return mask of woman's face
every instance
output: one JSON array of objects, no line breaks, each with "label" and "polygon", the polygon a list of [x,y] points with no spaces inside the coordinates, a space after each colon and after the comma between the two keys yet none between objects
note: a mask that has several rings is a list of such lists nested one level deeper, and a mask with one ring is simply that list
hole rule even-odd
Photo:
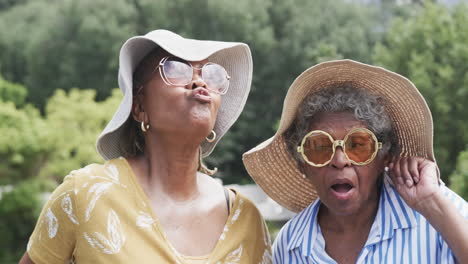
[{"label": "woman's face", "polygon": [[[146,114],[146,123],[149,122],[152,131],[173,133],[178,134],[181,132],[186,134],[189,130],[194,136],[198,132],[205,138],[214,127],[222,96],[206,89],[206,84],[202,78],[200,68],[209,61],[203,60],[204,61],[189,62],[194,66],[192,81],[188,84],[184,86],[167,85],[163,80],[158,70],[155,71],[150,81],[145,85],[142,103]],[[164,57],[168,55],[163,53],[155,58],[156,64]]]},{"label": "woman's face", "polygon": [[[350,215],[357,214],[368,205],[378,202],[379,196],[378,185],[378,180],[384,169],[384,165],[385,155],[379,153],[371,163],[362,166],[354,165],[346,158],[341,147],[337,147],[334,157],[329,164],[323,167],[315,167],[311,166],[306,163],[302,163],[302,169],[308,178],[315,187],[322,203],[335,215]],[[356,120],[353,114],[349,112],[339,112],[337,113],[322,113],[317,115],[309,126],[310,131],[315,130],[322,130],[328,133],[336,140],[343,139],[352,128],[362,127],[367,128],[362,121]]]}]

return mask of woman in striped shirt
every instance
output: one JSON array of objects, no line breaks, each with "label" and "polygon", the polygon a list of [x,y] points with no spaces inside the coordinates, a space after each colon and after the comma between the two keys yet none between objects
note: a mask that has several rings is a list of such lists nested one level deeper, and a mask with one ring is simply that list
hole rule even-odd
[{"label": "woman in striped shirt", "polygon": [[270,139],[244,154],[244,163],[249,173],[268,195],[287,208],[300,213],[288,222],[279,233],[274,244],[274,263],[457,263],[468,263],[468,207],[466,202],[446,187],[440,179],[439,172],[433,153],[432,140],[433,127],[431,114],[424,99],[413,84],[404,77],[384,69],[348,60],[342,60],[323,63],[310,68],[300,75],[291,86],[286,97],[281,121],[277,133]]}]

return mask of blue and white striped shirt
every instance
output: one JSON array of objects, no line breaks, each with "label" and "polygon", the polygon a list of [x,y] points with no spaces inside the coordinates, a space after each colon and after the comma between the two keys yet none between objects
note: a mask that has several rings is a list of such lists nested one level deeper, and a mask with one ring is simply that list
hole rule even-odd
[{"label": "blue and white striped shirt", "polygon": [[[359,263],[456,263],[451,250],[440,235],[421,214],[409,207],[399,195],[391,182],[390,178],[386,177],[382,186],[378,210],[366,242],[356,262]],[[325,252],[325,241],[320,229],[317,216],[321,201],[318,199],[288,222],[281,230],[277,237],[273,246],[274,264],[285,263],[289,264],[302,263],[337,263]],[[445,195],[449,198],[464,217],[468,219],[468,207],[467,202],[445,186],[441,186]]]}]

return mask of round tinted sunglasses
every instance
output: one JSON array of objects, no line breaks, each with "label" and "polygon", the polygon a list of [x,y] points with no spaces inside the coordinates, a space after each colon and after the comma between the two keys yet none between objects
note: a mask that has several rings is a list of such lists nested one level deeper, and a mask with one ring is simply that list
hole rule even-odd
[{"label": "round tinted sunglasses", "polygon": [[192,81],[194,69],[201,70],[201,77],[207,85],[207,89],[216,93],[224,94],[228,91],[230,77],[224,67],[215,63],[208,62],[201,67],[202,68],[195,67],[190,63],[182,59],[172,56],[169,56],[162,58],[157,67],[163,80],[167,85],[180,86],[186,86]]},{"label": "round tinted sunglasses", "polygon": [[375,135],[369,130],[365,128],[355,128],[350,130],[343,140],[334,140],[332,136],[326,132],[321,130],[314,130],[305,135],[297,151],[301,153],[305,161],[312,166],[317,167],[323,167],[330,163],[335,154],[336,148],[338,146],[342,147],[345,157],[354,165],[365,165],[370,163],[375,157],[379,149],[382,149],[382,143],[378,141]]}]

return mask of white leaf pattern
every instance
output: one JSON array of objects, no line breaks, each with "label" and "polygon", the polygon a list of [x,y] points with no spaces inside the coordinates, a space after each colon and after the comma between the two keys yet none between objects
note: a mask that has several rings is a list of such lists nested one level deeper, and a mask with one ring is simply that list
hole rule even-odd
[{"label": "white leaf pattern", "polygon": [[50,208],[49,207],[46,213],[46,217],[48,225],[48,229],[47,227],[49,238],[53,238],[56,236],[58,229],[59,224],[57,219],[56,217]]},{"label": "white leaf pattern", "polygon": [[241,212],[241,209],[244,201],[245,200],[241,199],[239,201],[239,207],[235,212],[235,213],[232,218],[231,220],[231,224],[233,224],[238,218]]},{"label": "white leaf pattern", "polygon": [[109,182],[104,182],[100,183],[97,183],[92,186],[88,191],[87,196],[88,201],[91,195],[92,197],[90,203],[89,203],[85,213],[85,221],[89,221],[92,212],[98,199],[106,192],[113,183]]},{"label": "white leaf pattern", "polygon": [[237,220],[241,213],[243,205],[244,200],[242,199],[239,200],[239,205],[231,219],[230,222],[225,225],[222,233],[220,236],[220,240],[224,240],[226,238],[226,234],[229,230],[230,225],[233,225]]},{"label": "white leaf pattern", "polygon": [[117,182],[119,182],[119,172],[117,167],[113,164],[108,164],[110,165],[105,166],[105,171],[107,175],[108,176],[112,179]]},{"label": "white leaf pattern", "polygon": [[95,232],[89,236],[85,231],[84,234],[85,238],[93,248],[97,249],[104,253],[109,254],[114,254],[119,253],[124,244],[126,239],[121,226],[120,221],[115,211],[111,210],[108,215],[107,232],[107,237],[99,232]]},{"label": "white leaf pattern", "polygon": [[227,223],[224,227],[222,234],[220,236],[220,240],[224,240],[226,236],[226,235],[225,233],[229,231],[229,229],[227,225]]},{"label": "white leaf pattern", "polygon": [[76,216],[75,216],[73,212],[73,208],[72,201],[69,194],[68,194],[62,199],[61,204],[61,206],[63,210],[67,215],[71,221],[75,224],[79,224],[79,223]]},{"label": "white leaf pattern", "polygon": [[139,211],[139,214],[136,221],[136,225],[141,228],[146,229],[151,229],[152,226],[155,222],[151,215],[142,211]]},{"label": "white leaf pattern", "polygon": [[240,245],[237,249],[233,251],[221,262],[218,261],[216,264],[236,264],[240,263],[243,251],[243,247],[241,243]]},{"label": "white leaf pattern", "polygon": [[264,252],[261,262],[258,264],[271,264],[272,262],[272,255],[270,251],[267,246]]}]

